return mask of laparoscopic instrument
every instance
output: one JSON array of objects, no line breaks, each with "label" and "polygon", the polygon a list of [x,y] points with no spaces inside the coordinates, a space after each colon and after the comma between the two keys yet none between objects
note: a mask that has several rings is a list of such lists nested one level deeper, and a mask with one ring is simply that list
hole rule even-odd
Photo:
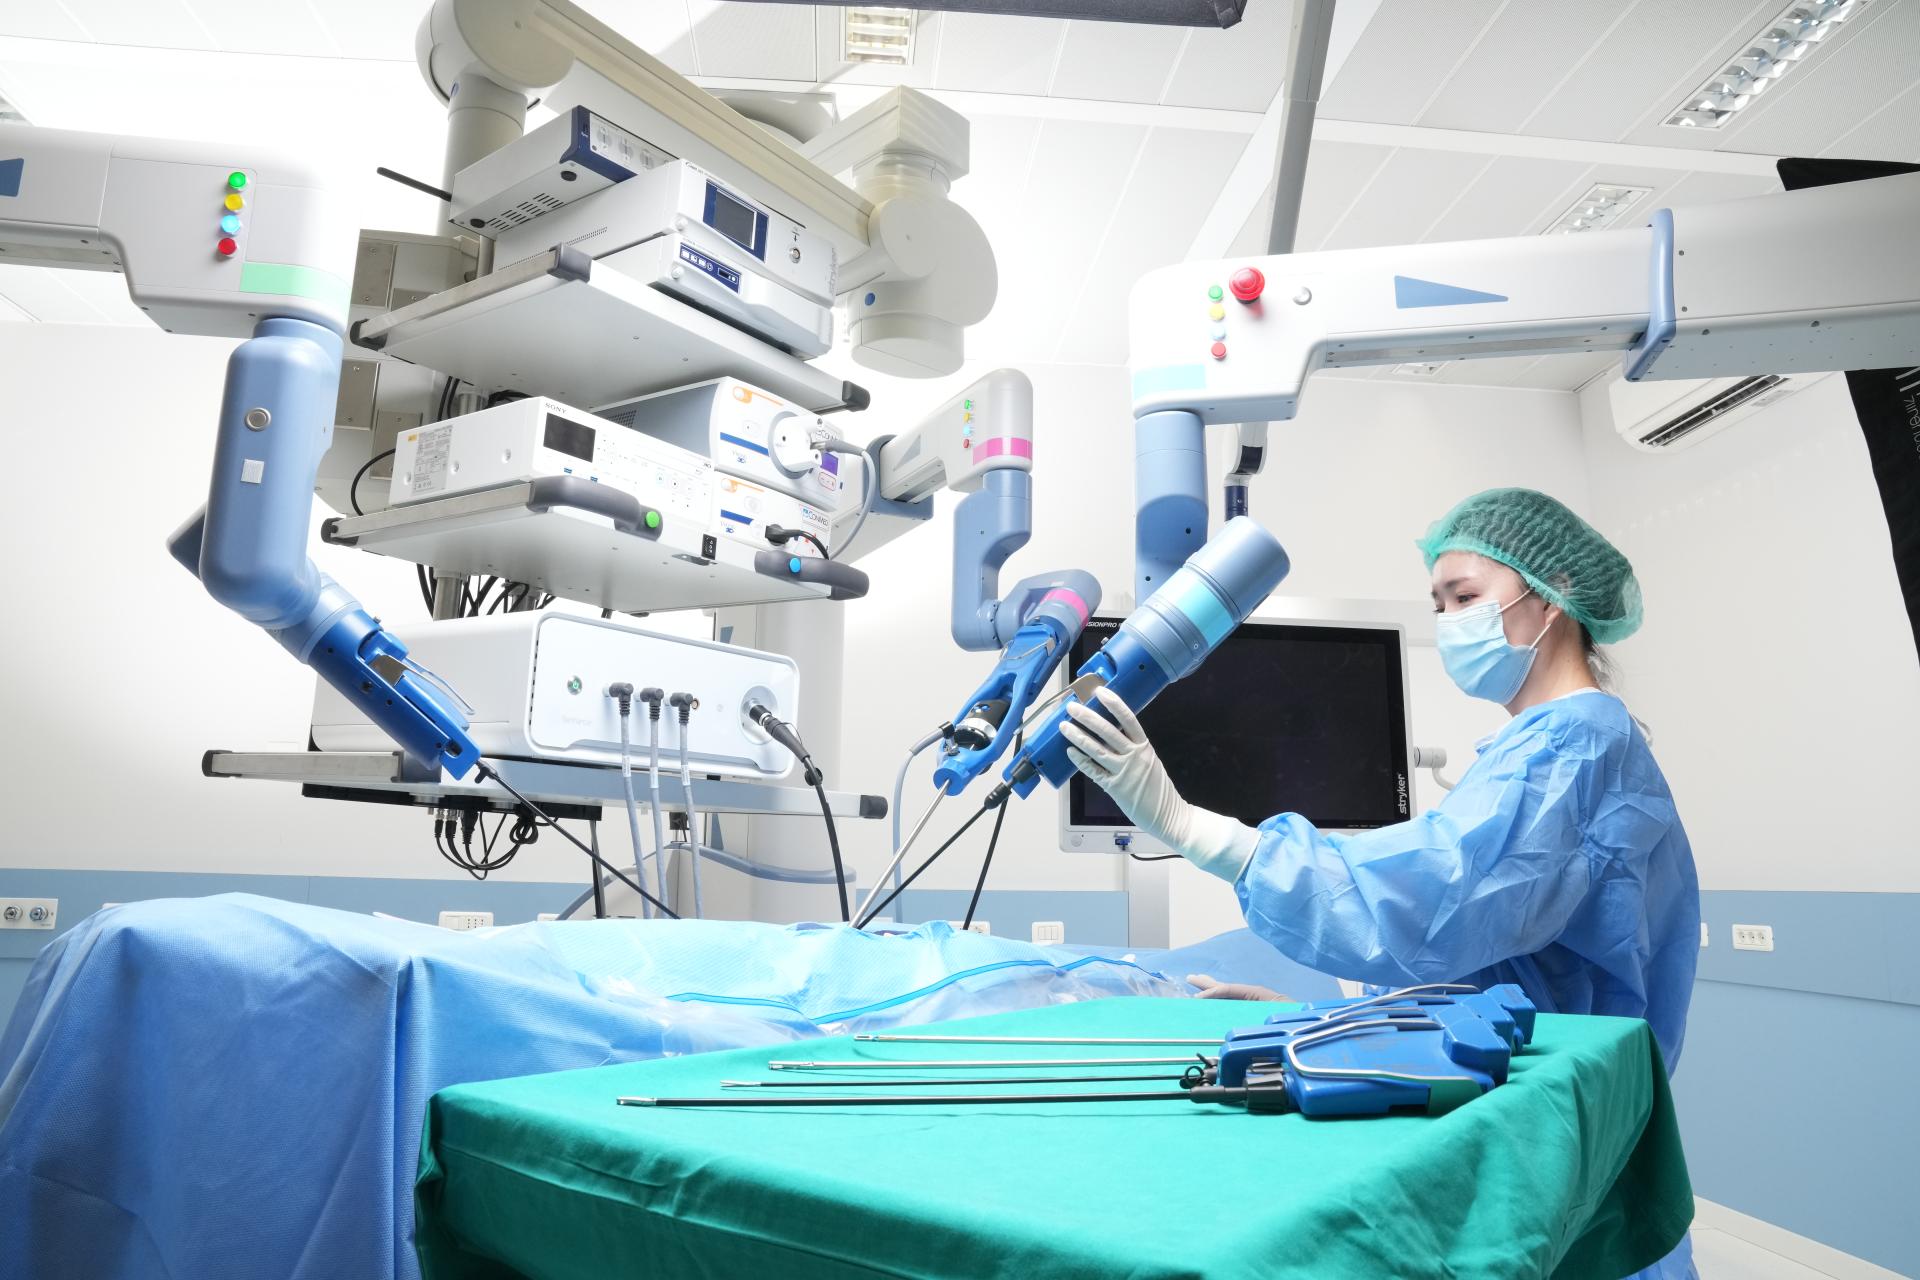
[{"label": "laparoscopic instrument", "polygon": [[[1506,1082],[1513,1057],[1532,1041],[1536,1009],[1516,984],[1505,984],[1483,991],[1455,984],[1414,987],[1374,996],[1310,1003],[1227,1035],[1211,1055],[1003,1060],[856,1059],[827,1063],[769,1062],[770,1069],[862,1071],[862,1080],[721,1081],[730,1094],[677,1098],[619,1097],[620,1106],[676,1107],[977,1106],[1179,1101],[1240,1106],[1251,1112],[1290,1113],[1322,1118],[1369,1116],[1411,1111],[1442,1115]],[[886,1092],[892,1087],[935,1088],[1157,1081],[1170,1087],[1158,1090],[965,1094]],[[1164,1045],[1190,1042],[1164,1039],[891,1036],[856,1038],[861,1041],[992,1045],[1019,1043]],[[927,1077],[929,1069],[1052,1068],[1089,1066],[1182,1068],[1178,1073]],[[820,1096],[754,1093],[750,1090],[824,1089]],[[835,1092],[865,1087],[865,1093]]]},{"label": "laparoscopic instrument", "polygon": [[[1137,712],[1172,683],[1192,673],[1285,577],[1290,562],[1278,540],[1248,516],[1230,520],[1123,622],[1106,644],[1075,673],[1065,692],[1029,716],[1017,729],[1022,742],[1002,771],[1002,779],[966,823],[909,876],[885,893],[878,882],[855,922],[866,925],[988,810],[1005,804],[1010,795],[1028,796],[1042,779],[1057,788],[1074,772],[1063,731],[1072,702],[1092,704],[1094,691],[1106,686]],[[957,789],[942,781],[933,801],[881,880],[900,864],[942,799]],[[953,756],[942,766],[963,785],[994,761],[991,753],[981,753],[962,767]]]}]

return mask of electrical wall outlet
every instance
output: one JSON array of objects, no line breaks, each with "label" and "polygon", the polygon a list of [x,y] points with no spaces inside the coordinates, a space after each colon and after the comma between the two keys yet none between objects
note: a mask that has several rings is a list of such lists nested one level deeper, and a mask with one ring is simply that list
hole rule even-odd
[{"label": "electrical wall outlet", "polygon": [[440,927],[456,931],[467,931],[492,927],[494,922],[493,913],[484,911],[440,911],[438,918],[438,923]]},{"label": "electrical wall outlet", "polygon": [[1033,943],[1041,945],[1059,945],[1065,943],[1066,933],[1063,921],[1034,921],[1031,928],[1031,939]]},{"label": "electrical wall outlet", "polygon": [[0,929],[54,930],[56,924],[58,903],[56,899],[24,898],[0,898]]},{"label": "electrical wall outlet", "polygon": [[1700,925],[1700,945],[1702,949],[1709,947],[1710,943],[1710,930],[1707,922],[1702,921]]},{"label": "electrical wall outlet", "polygon": [[[967,929],[972,932],[985,935],[991,935],[992,931],[989,923],[985,921],[976,919]],[[954,930],[958,931],[962,929],[963,922],[959,920],[951,920],[947,922]]]},{"label": "electrical wall outlet", "polygon": [[1773,932],[1770,925],[1733,924],[1732,929],[1733,949],[1770,952],[1774,950]]}]

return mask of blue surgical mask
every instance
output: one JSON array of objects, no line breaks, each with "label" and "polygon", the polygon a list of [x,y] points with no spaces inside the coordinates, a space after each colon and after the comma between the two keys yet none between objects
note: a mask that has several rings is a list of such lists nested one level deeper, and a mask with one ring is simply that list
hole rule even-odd
[{"label": "blue surgical mask", "polygon": [[1538,644],[1546,629],[1529,646],[1516,646],[1507,641],[1502,618],[1504,612],[1532,593],[1530,589],[1504,605],[1492,600],[1454,613],[1443,613],[1436,617],[1436,642],[1443,664],[1453,681],[1470,696],[1504,704],[1512,700],[1524,684],[1534,662]]}]

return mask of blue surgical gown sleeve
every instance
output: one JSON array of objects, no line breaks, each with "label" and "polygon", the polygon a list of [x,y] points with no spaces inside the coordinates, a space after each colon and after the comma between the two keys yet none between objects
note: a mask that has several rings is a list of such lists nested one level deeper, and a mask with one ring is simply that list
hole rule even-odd
[{"label": "blue surgical gown sleeve", "polygon": [[1279,950],[1309,967],[1367,982],[1398,985],[1455,980],[1504,960],[1538,951],[1554,941],[1583,901],[1597,873],[1583,831],[1601,798],[1603,746],[1553,718],[1522,718],[1496,737],[1438,808],[1404,823],[1354,834],[1323,833],[1298,814],[1284,813],[1262,822],[1255,851],[1235,884],[1249,927]]}]

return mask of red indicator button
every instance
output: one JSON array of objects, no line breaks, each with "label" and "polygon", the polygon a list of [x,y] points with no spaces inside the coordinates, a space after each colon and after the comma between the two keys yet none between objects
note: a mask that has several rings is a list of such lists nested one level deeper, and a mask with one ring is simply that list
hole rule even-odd
[{"label": "red indicator button", "polygon": [[237,250],[237,241],[231,237],[223,237],[217,243],[216,248],[218,253],[223,256],[232,256]]},{"label": "red indicator button", "polygon": [[1227,353],[1226,345],[1222,342],[1214,342],[1211,347],[1211,354],[1216,359],[1224,359]]},{"label": "red indicator button", "polygon": [[1252,302],[1261,296],[1266,283],[1262,272],[1254,268],[1243,268],[1232,276],[1229,282],[1229,288],[1236,299],[1244,303]]}]

